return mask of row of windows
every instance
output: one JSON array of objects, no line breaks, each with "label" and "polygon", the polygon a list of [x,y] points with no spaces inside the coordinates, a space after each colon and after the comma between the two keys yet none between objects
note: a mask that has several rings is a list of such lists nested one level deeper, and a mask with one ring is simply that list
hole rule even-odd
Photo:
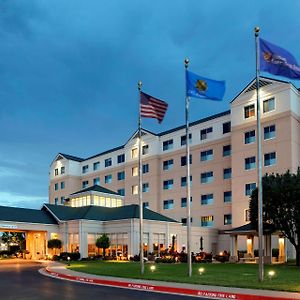
[{"label": "row of windows", "polygon": [[[272,139],[276,137],[276,127],[275,125],[272,125],[264,127],[264,140]],[[251,130],[244,133],[244,143],[247,144],[254,143],[256,139],[255,135],[255,130]]]},{"label": "row of windows", "polygon": [[[60,173],[61,175],[65,174],[65,166],[62,166],[60,169]],[[54,175],[57,176],[59,175],[59,168],[56,168],[54,171]]]},{"label": "row of windows", "polygon": [[[263,113],[267,113],[271,111],[275,110],[275,98],[269,98],[271,99],[264,100],[263,103]],[[245,119],[250,118],[255,116],[255,106],[256,105],[252,104],[244,107],[244,117]]]},{"label": "row of windows", "polygon": [[[60,196],[60,204],[64,204],[65,198],[63,195],[61,198]],[[54,204],[57,205],[59,204],[59,199],[57,196],[54,200]]]},{"label": "row of windows", "polygon": [[65,182],[60,182],[60,185],[59,183],[55,183],[54,185],[54,189],[56,192],[59,188],[59,185],[61,189],[64,189],[65,187]]},{"label": "row of windows", "polygon": [[[213,227],[214,225],[214,216],[212,215],[208,216],[202,216],[200,219],[201,227]],[[223,224],[226,225],[231,225],[232,223],[232,215],[230,214],[226,214],[224,215]],[[182,225],[186,225],[187,221],[187,218],[182,218],[181,221],[184,224]],[[193,218],[190,219],[191,223],[193,222]]]},{"label": "row of windows", "polygon": [[[264,154],[264,165],[265,167],[272,166],[276,164],[276,152],[270,152],[272,153],[268,153]],[[251,170],[256,168],[256,157],[254,156],[246,158],[245,159],[245,170]]]}]

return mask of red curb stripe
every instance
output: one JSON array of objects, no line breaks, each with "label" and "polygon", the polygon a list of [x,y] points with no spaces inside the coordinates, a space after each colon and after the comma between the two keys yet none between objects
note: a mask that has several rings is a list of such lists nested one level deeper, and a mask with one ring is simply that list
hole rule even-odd
[{"label": "red curb stripe", "polygon": [[199,290],[184,288],[174,287],[155,285],[135,283],[120,281],[101,279],[93,279],[84,277],[74,276],[64,274],[56,272],[52,272],[47,266],[45,271],[50,275],[59,278],[61,278],[79,282],[93,284],[110,286],[126,288],[130,289],[147,291],[154,292],[161,292],[166,293],[187,295],[191,296],[206,297],[213,299],[223,299],[246,300],[270,300],[274,299],[278,300],[282,300],[293,299],[291,298],[276,297],[257,295],[242,294],[223,292],[203,290]]}]

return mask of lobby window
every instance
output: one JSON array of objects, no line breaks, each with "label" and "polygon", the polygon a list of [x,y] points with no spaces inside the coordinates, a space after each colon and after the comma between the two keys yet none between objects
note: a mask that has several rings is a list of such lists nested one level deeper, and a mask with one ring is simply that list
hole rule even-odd
[{"label": "lobby window", "polygon": [[143,208],[148,209],[149,209],[149,202],[143,202]]},{"label": "lobby window", "polygon": [[212,227],[214,224],[214,216],[210,215],[211,216],[202,216],[201,219],[201,226],[204,227]]},{"label": "lobby window", "polygon": [[224,217],[224,225],[231,225],[232,223],[232,215],[230,214],[225,214]]},{"label": "lobby window", "polygon": [[[187,207],[187,199],[188,198],[184,197],[182,198],[181,199],[181,207],[183,208]],[[192,197],[190,197],[190,207],[192,204]]]},{"label": "lobby window", "polygon": [[[181,187],[186,187],[187,183],[187,177],[181,177]],[[192,176],[190,176],[190,186],[192,186]]]},{"label": "lobby window", "polygon": [[138,185],[133,185],[131,189],[132,193],[132,195],[137,195],[138,193]]},{"label": "lobby window", "polygon": [[125,171],[120,171],[122,172],[118,172],[117,175],[117,179],[120,181],[125,179]]},{"label": "lobby window", "polygon": [[276,164],[276,152],[270,152],[272,153],[268,153],[264,154],[264,166],[272,166]]},{"label": "lobby window", "polygon": [[172,180],[174,179],[171,179],[163,181],[163,189],[165,190],[169,190],[173,188],[174,181]]},{"label": "lobby window", "polygon": [[201,183],[204,184],[213,182],[213,171],[211,171],[207,172],[201,173]]},{"label": "lobby window", "polygon": [[231,122],[230,121],[228,122],[223,123],[223,134],[225,134],[231,132]]},{"label": "lobby window", "polygon": [[112,166],[112,158],[109,158],[105,159],[105,167],[109,167]]},{"label": "lobby window", "polygon": [[138,167],[136,166],[134,167],[132,167],[132,176],[138,176]]},{"label": "lobby window", "polygon": [[117,163],[119,164],[120,163],[124,163],[125,161],[125,154],[121,154],[117,156]]},{"label": "lobby window", "polygon": [[119,195],[124,196],[125,196],[125,190],[123,187],[122,189],[118,189],[117,192]]},{"label": "lobby window", "polygon": [[247,144],[254,143],[255,141],[255,130],[250,130],[252,131],[245,132],[244,136],[245,144]]},{"label": "lobby window", "polygon": [[59,183],[55,183],[54,188],[54,190],[58,190],[59,185],[57,184]]},{"label": "lobby window", "polygon": [[93,179],[93,185],[100,185],[100,177],[97,177]]},{"label": "lobby window", "polygon": [[201,205],[209,205],[213,204],[214,200],[213,194],[204,194],[206,195],[201,195]]},{"label": "lobby window", "polygon": [[272,125],[264,127],[264,139],[266,140],[271,139],[276,137],[276,129],[275,125]]},{"label": "lobby window", "polygon": [[232,201],[232,191],[225,191],[223,195],[223,199],[224,203],[227,203]]},{"label": "lobby window", "polygon": [[[182,156],[181,159],[181,166],[185,166],[187,162],[186,156]],[[192,164],[192,155],[190,155],[189,159],[189,163]]]},{"label": "lobby window", "polygon": [[145,155],[149,153],[149,145],[144,145],[142,148],[142,155]]},{"label": "lobby window", "polygon": [[245,222],[250,222],[251,221],[250,216],[250,209],[246,209],[244,212],[244,218]]},{"label": "lobby window", "polygon": [[60,188],[63,189],[65,188],[65,182],[61,182],[60,184]]},{"label": "lobby window", "polygon": [[[187,145],[186,144],[186,135],[182,136],[181,137],[181,146]],[[190,132],[189,137],[189,144],[193,143],[192,142],[192,135]]]},{"label": "lobby window", "polygon": [[84,165],[82,168],[82,173],[84,174],[88,172],[88,168],[89,166],[88,165]]},{"label": "lobby window", "polygon": [[65,166],[62,166],[61,169],[61,174],[65,174]]},{"label": "lobby window", "polygon": [[54,201],[55,205],[58,205],[58,198],[55,198]]},{"label": "lobby window", "polygon": [[203,129],[200,132],[200,139],[203,140],[210,138],[213,131],[213,128],[211,127]]},{"label": "lobby window", "polygon": [[200,155],[200,160],[203,161],[208,161],[213,159],[213,151],[212,149],[208,149],[210,150],[202,151]]},{"label": "lobby window", "polygon": [[245,185],[245,196],[251,196],[252,192],[256,187],[256,183],[249,183]]},{"label": "lobby window", "polygon": [[174,207],[174,200],[170,199],[172,200],[164,200],[163,203],[163,209],[167,210],[168,209],[173,209]]},{"label": "lobby window", "polygon": [[230,156],[231,154],[231,145],[224,145],[223,148],[223,157]]},{"label": "lobby window", "polygon": [[245,159],[245,170],[251,170],[256,168],[256,157],[254,156],[246,158]]},{"label": "lobby window", "polygon": [[252,117],[256,116],[255,115],[255,105],[253,104],[249,105],[244,107],[244,118],[246,119]]},{"label": "lobby window", "polygon": [[142,169],[142,173],[145,174],[145,173],[149,173],[149,164],[143,164]]},{"label": "lobby window", "polygon": [[58,169],[57,167],[54,171],[54,175],[57,176],[58,174]]},{"label": "lobby window", "polygon": [[82,183],[82,187],[83,189],[88,187],[89,182],[87,181],[83,181]]},{"label": "lobby window", "polygon": [[169,139],[171,140],[164,141],[163,144],[163,151],[169,150],[173,149],[173,139]]},{"label": "lobby window", "polygon": [[100,162],[94,162],[93,165],[93,170],[95,171],[100,169]]},{"label": "lobby window", "polygon": [[173,167],[173,159],[168,160],[164,161],[163,162],[163,170],[171,170]]},{"label": "lobby window", "polygon": [[65,198],[63,195],[61,198],[61,204],[64,204]]},{"label": "lobby window", "polygon": [[105,183],[107,184],[112,183],[112,176],[110,173],[109,175],[105,175]]},{"label": "lobby window", "polygon": [[275,98],[269,98],[271,99],[264,100],[263,103],[263,113],[265,113],[275,110]]},{"label": "lobby window", "polygon": [[149,183],[143,183],[142,188],[142,192],[147,193],[145,192],[149,192],[150,188],[149,187]]}]

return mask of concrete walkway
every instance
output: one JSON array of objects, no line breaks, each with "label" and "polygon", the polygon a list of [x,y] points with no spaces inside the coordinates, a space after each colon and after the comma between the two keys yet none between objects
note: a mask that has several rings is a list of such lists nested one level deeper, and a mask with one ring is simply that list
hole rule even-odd
[{"label": "concrete walkway", "polygon": [[209,299],[224,299],[247,300],[268,300],[275,299],[273,300],[286,299],[300,299],[300,293],[295,293],[275,291],[247,289],[226,287],[201,285],[181,283],[133,279],[115,277],[101,276],[83,273],[67,269],[65,264],[46,261],[47,267],[40,270],[41,274],[65,280],[69,280],[89,284],[112,286],[121,288],[132,289],[156,292],[172,294],[179,294],[200,297],[206,297]]}]

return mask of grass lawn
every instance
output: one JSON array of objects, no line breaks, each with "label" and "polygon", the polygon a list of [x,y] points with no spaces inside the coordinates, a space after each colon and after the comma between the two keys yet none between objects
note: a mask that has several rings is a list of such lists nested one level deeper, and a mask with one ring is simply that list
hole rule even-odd
[{"label": "grass lawn", "polygon": [[[276,290],[295,292],[300,292],[300,268],[293,265],[269,265],[265,266],[265,279],[262,283],[258,282],[258,265],[254,264],[237,264],[221,263],[193,264],[193,274],[190,279],[187,275],[187,264],[167,264],[159,263],[153,264],[157,267],[155,271],[150,270],[151,263],[146,263],[144,275],[140,275],[140,265],[136,262],[97,261],[80,261],[76,262],[72,262],[68,268],[76,271],[93,274],[129,278],[147,279],[156,280],[198,284],[250,288]],[[270,280],[267,273],[271,270],[275,271],[274,277]],[[200,275],[198,269],[202,267],[206,270]]]}]

